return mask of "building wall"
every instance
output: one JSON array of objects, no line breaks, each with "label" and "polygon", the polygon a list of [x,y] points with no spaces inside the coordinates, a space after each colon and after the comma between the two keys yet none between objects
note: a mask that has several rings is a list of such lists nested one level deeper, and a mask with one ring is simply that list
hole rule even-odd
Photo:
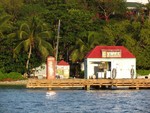
[{"label": "building wall", "polygon": [[69,66],[57,65],[57,75],[58,75],[63,78],[69,78],[70,76],[70,72],[69,74],[70,70],[70,66],[68,65]]},{"label": "building wall", "polygon": [[[57,71],[56,69],[57,74],[62,76],[64,78],[69,78],[70,76],[69,69],[70,71],[70,66],[67,66],[57,65]],[[43,75],[41,76],[46,77],[46,64],[42,64],[42,65],[36,68],[35,69],[34,75],[36,76]]]},{"label": "building wall", "polygon": [[42,65],[36,68],[35,69],[35,73],[34,71],[35,76],[43,75],[41,76],[46,77],[46,64],[42,64]]},{"label": "building wall", "polygon": [[128,2],[135,2],[144,4],[148,3],[148,0],[125,0]]},{"label": "building wall", "polygon": [[[89,76],[96,75],[96,77],[98,73],[96,72],[99,72],[98,68],[98,64],[102,61],[107,62],[111,62],[111,66],[110,75],[112,74],[112,71],[114,67],[117,71],[116,76],[116,78],[131,78],[131,74],[130,72],[133,67],[134,71],[134,79],[136,76],[136,59],[134,58],[87,58],[85,61],[85,78],[89,78]],[[108,72],[109,74],[109,71]]]}]

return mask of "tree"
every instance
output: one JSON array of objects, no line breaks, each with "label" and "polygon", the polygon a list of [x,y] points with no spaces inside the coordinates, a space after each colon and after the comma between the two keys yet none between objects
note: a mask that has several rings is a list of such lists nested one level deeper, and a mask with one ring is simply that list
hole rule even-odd
[{"label": "tree", "polygon": [[3,33],[7,31],[10,27],[10,24],[8,23],[11,17],[8,15],[2,15],[0,18],[0,39],[4,38],[4,34]]},{"label": "tree", "polygon": [[150,22],[150,0],[147,1],[149,2],[145,5],[147,9],[148,13],[148,18]]},{"label": "tree", "polygon": [[28,55],[26,65],[26,69],[28,72],[29,67],[29,63],[33,49],[39,52],[42,57],[45,58],[50,54],[51,54],[53,50],[51,44],[48,42],[46,41],[50,38],[50,34],[49,32],[45,27],[46,25],[40,21],[37,17],[33,17],[32,21],[29,23],[23,23],[20,27],[19,34],[18,32],[20,40],[20,42],[19,43],[14,50],[14,56],[15,58],[18,53],[19,55],[19,52],[23,50],[27,51]]},{"label": "tree", "polygon": [[135,56],[137,60],[137,69],[148,69],[150,68],[149,66],[150,62],[149,58],[150,54],[149,50],[150,46],[150,39],[149,41],[150,34],[149,29],[150,29],[149,25],[150,27],[150,22],[147,20],[145,20],[144,23],[139,22],[135,21],[129,24],[129,26],[127,28],[127,32],[129,37],[126,38],[126,42],[124,43]]},{"label": "tree", "polygon": [[[11,27],[10,22],[11,21],[9,21],[11,17],[10,16],[6,14],[2,11],[1,13],[0,11],[1,16],[0,17],[0,54],[1,52],[0,57],[0,70],[4,71],[5,65],[4,67],[5,63],[4,58],[5,60],[7,56],[6,53],[6,49],[7,51],[5,43],[7,38],[8,33],[7,35],[7,33]],[[7,46],[8,48],[8,45]]]},{"label": "tree", "polygon": [[[82,61],[87,52],[89,52],[94,46],[98,44],[105,45],[124,45],[136,56],[137,60],[137,67],[147,69],[149,68],[149,41],[149,32],[150,30],[148,21],[145,15],[134,15],[136,20],[137,21],[129,21],[124,19],[126,19],[124,14],[126,10],[125,1],[123,0],[1,0],[0,5],[0,54],[0,68],[6,70],[6,72],[14,71],[18,71],[24,74],[25,67],[31,68],[34,67],[39,66],[47,55],[44,55],[42,47],[46,49],[43,49],[49,51],[45,53],[55,56],[57,30],[58,26],[58,20],[60,19],[61,23],[60,36],[61,37],[59,45],[58,60],[63,59],[71,64],[73,60],[73,62]],[[146,9],[149,14],[149,6],[145,7],[139,7],[142,14]],[[48,27],[50,30],[46,29],[45,25],[43,25],[43,22],[49,23]],[[16,59],[12,59],[13,53],[18,57]],[[49,37],[49,33],[46,32],[51,30],[51,37]],[[23,64],[28,61],[28,66]],[[14,35],[17,31],[18,37]],[[46,42],[50,42],[47,44],[42,44]],[[36,18],[35,17],[41,18],[40,20]],[[144,18],[141,22],[141,17]],[[13,35],[15,38],[11,38]]]},{"label": "tree", "polygon": [[94,9],[97,14],[99,18],[103,18],[104,16],[105,21],[108,21],[111,15],[120,14],[124,14],[126,10],[126,8],[125,1],[123,0],[95,0],[93,1],[87,0],[90,6],[91,5],[92,5],[92,9]]},{"label": "tree", "polygon": [[143,67],[149,69],[150,67],[150,59],[149,61],[150,57],[150,49],[149,51],[150,47],[150,21],[148,20],[144,22],[143,25],[140,26],[142,26],[140,31],[139,34],[139,40],[137,44],[140,48],[141,52],[141,55],[138,54],[140,53],[136,53],[139,55],[137,56],[142,56],[138,59],[141,61],[138,61],[139,67]]},{"label": "tree", "polygon": [[1,1],[0,5],[1,3],[7,13],[12,16],[12,20],[15,21],[16,21],[20,12],[20,10],[23,4],[23,0],[1,0]]},{"label": "tree", "polygon": [[[69,56],[71,52],[68,48],[70,48],[70,45],[75,45],[76,40],[80,37],[80,33],[84,32],[89,31],[92,29],[92,19],[93,13],[90,12],[90,11],[82,9],[80,6],[77,6],[78,3],[77,0],[61,0],[62,2],[54,1],[53,0],[48,2],[47,3],[47,9],[49,10],[45,16],[45,20],[48,24],[49,22],[51,26],[50,26],[53,31],[53,38],[51,38],[51,40],[53,43],[53,48],[57,47],[56,46],[56,42],[57,28],[59,18],[61,21],[60,37],[61,37],[60,41],[59,52],[60,56],[62,55],[64,59],[68,61],[68,56]],[[57,58],[59,59],[63,58],[61,57]],[[66,1],[64,2],[62,1]]]},{"label": "tree", "polygon": [[71,56],[72,62],[76,62],[79,61],[79,62],[83,61],[84,58],[87,53],[97,45],[101,44],[100,43],[100,38],[98,33],[94,32],[90,31],[92,32],[89,32],[83,33],[82,38],[78,38],[76,41],[76,44],[74,48],[73,46],[73,52],[72,50]]},{"label": "tree", "polygon": [[78,73],[82,70],[80,70],[81,63],[83,63],[84,58],[89,51],[95,47],[95,46],[100,44],[101,37],[99,37],[99,33],[92,31],[88,31],[90,32],[84,32],[81,34],[79,35],[82,37],[78,37],[76,41],[75,45],[70,46],[70,50],[72,50],[70,57],[72,63],[74,68],[72,71],[75,76],[77,77],[81,77],[82,76]]},{"label": "tree", "polygon": [[120,46],[118,45],[123,45],[123,44],[126,39],[126,37],[128,37],[127,29],[130,24],[130,22],[128,21],[120,21],[119,23],[115,22],[114,24],[114,22],[106,25],[106,26],[103,27],[103,35],[104,33],[103,39],[103,43],[107,45],[116,45]]},{"label": "tree", "polygon": [[146,46],[150,46],[150,21],[146,20],[148,21],[145,21],[141,28],[140,33],[139,31],[139,36],[140,38],[139,43],[141,47],[146,48]]},{"label": "tree", "polygon": [[35,16],[42,18],[40,19],[44,19],[43,16],[44,14],[48,12],[48,11],[42,3],[35,2],[34,4],[28,3],[27,5],[27,3],[22,6],[20,10],[19,16],[19,20],[29,20],[33,18],[33,17],[37,17]]}]

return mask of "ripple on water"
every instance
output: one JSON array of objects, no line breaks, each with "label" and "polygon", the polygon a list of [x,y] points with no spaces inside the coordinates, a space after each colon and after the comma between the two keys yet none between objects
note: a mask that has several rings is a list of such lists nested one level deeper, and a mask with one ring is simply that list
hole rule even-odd
[{"label": "ripple on water", "polygon": [[6,89],[0,88],[0,113],[52,113],[149,113],[150,109],[149,104],[150,106],[150,91],[148,90],[95,90],[90,91],[80,90],[57,90],[53,92],[47,93],[47,91],[45,90],[35,90],[29,89],[31,90],[23,89],[10,89],[12,88]]}]

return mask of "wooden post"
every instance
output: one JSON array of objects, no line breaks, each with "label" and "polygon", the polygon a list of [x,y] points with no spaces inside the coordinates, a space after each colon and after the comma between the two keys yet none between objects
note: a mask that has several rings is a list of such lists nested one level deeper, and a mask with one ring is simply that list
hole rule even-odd
[{"label": "wooden post", "polygon": [[136,90],[139,90],[139,83],[140,83],[138,79],[136,82]]},{"label": "wooden post", "polygon": [[90,85],[86,85],[85,88],[85,90],[90,90]]},{"label": "wooden post", "polygon": [[47,88],[48,91],[52,90],[52,88],[48,87],[50,88]]}]

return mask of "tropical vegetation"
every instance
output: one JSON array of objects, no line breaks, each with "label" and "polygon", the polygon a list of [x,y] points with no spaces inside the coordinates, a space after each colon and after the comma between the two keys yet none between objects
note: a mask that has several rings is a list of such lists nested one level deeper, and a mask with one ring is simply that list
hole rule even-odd
[{"label": "tropical vegetation", "polygon": [[22,75],[22,74],[16,72],[4,73],[0,72],[0,81],[12,81],[21,80],[25,80],[25,79]]},{"label": "tropical vegetation", "polygon": [[[143,5],[142,4],[138,6],[133,10],[129,10],[127,7],[127,3],[123,0],[68,0],[1,0],[0,5],[0,67],[0,71],[4,73],[16,72],[21,73],[30,72],[31,69],[39,66],[46,61],[47,56],[56,56],[57,34],[58,26],[58,22],[60,19],[60,30],[58,60],[63,59],[68,62],[74,66],[70,68],[73,70],[84,60],[84,56],[93,48],[97,45],[122,45],[126,47],[136,56],[137,60],[137,69],[144,70],[150,70],[150,3]],[[77,73],[70,73],[73,74],[79,74]]]}]

